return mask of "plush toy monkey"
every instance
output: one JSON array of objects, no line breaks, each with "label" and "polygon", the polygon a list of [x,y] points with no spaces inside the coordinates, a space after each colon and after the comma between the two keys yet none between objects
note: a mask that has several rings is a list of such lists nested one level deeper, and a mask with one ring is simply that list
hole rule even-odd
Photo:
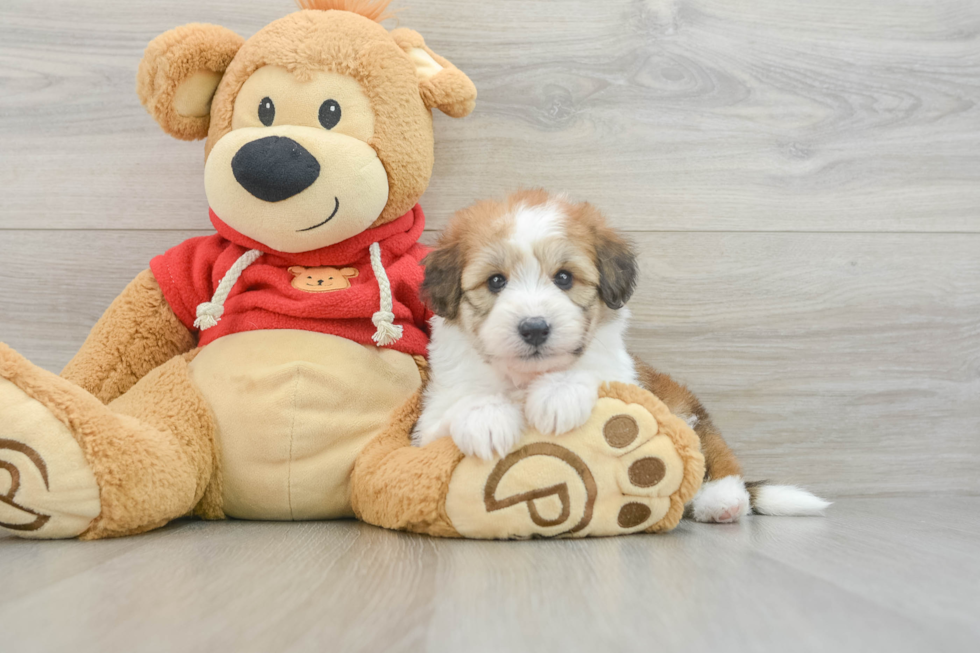
[{"label": "plush toy monkey", "polygon": [[[458,118],[473,110],[477,89],[463,73],[427,47],[418,32],[381,27],[387,0],[301,0],[304,9],[271,23],[247,40],[218,25],[190,24],[153,39],[138,69],[138,94],[151,115],[172,137],[205,140],[205,185],[215,234],[186,241],[152,260],[106,311],[60,377],[38,368],[5,345],[0,345],[0,531],[25,537],[98,539],[145,532],[182,516],[281,520],[326,519],[358,515],[375,524],[442,535],[484,537],[606,534],[672,528],[701,478],[696,436],[652,396],[632,387],[607,388],[591,424],[559,446],[531,433],[518,456],[493,464],[464,460],[448,438],[423,449],[410,448],[408,437],[425,371],[429,313],[420,300],[423,214],[418,204],[433,167],[433,107]],[[626,463],[645,452],[665,461],[654,484],[631,487]]]}]

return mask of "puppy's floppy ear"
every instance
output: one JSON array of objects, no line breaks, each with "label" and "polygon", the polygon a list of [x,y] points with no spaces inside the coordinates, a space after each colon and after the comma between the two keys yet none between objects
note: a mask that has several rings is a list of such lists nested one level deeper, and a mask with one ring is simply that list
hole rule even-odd
[{"label": "puppy's floppy ear", "polygon": [[465,117],[474,109],[477,92],[475,86],[469,78],[451,63],[427,47],[421,35],[413,30],[399,27],[391,32],[391,36],[406,53],[415,65],[418,78],[420,94],[427,108],[435,108],[452,117]]},{"label": "puppy's floppy ear", "polygon": [[206,24],[190,24],[168,31],[152,40],[145,51],[137,76],[137,92],[142,103],[151,115],[167,133],[181,140],[198,140],[207,135],[209,125],[211,100],[224,72],[244,42],[243,38],[224,27]]},{"label": "puppy's floppy ear", "polygon": [[437,315],[450,320],[455,319],[458,315],[460,303],[462,299],[462,282],[463,260],[461,249],[457,242],[444,246],[429,253],[422,262],[425,267],[425,275],[421,290],[423,298]]},{"label": "puppy's floppy ear", "polygon": [[634,292],[638,272],[635,255],[628,242],[613,230],[600,225],[596,230],[596,262],[600,277],[599,286],[599,296],[608,307],[615,310],[622,308]]},{"label": "puppy's floppy ear", "polygon": [[357,269],[348,267],[340,270],[341,275],[347,278],[352,278],[357,277],[359,273]]}]

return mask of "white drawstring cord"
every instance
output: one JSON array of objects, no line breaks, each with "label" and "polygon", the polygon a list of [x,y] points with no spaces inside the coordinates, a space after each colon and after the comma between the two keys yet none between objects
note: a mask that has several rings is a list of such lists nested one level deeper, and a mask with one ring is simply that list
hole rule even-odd
[{"label": "white drawstring cord", "polygon": [[[400,339],[403,334],[403,326],[394,324],[393,302],[389,280],[382,263],[379,242],[371,243],[369,250],[372,268],[379,286],[380,298],[380,310],[373,314],[372,322],[377,328],[371,339],[380,346],[388,346]],[[216,326],[224,311],[223,305],[232,289],[245,269],[264,254],[261,250],[253,249],[242,255],[229,269],[221,280],[210,302],[203,302],[197,306],[194,326],[202,331]]]},{"label": "white drawstring cord", "polygon": [[377,328],[371,339],[380,346],[387,346],[392,344],[402,337],[403,330],[402,325],[394,325],[393,303],[390,282],[381,261],[381,252],[379,243],[375,242],[370,245],[369,249],[372,268],[379,286],[380,296],[380,310],[373,314],[372,321]]},{"label": "white drawstring cord", "polygon": [[198,305],[196,311],[197,318],[194,322],[194,326],[202,331],[216,326],[224,311],[223,305],[233,287],[245,269],[261,256],[264,252],[254,249],[246,252],[232,265],[221,280],[210,302],[204,302]]}]

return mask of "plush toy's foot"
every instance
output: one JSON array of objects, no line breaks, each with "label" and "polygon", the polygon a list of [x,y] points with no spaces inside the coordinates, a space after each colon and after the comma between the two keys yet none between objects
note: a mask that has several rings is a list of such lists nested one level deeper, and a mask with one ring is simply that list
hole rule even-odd
[{"label": "plush toy's foot", "polygon": [[76,537],[85,531],[101,511],[99,487],[79,445],[67,426],[60,421],[40,402],[32,398],[11,381],[0,376],[0,533],[29,538],[65,538]]},{"label": "plush toy's foot", "polygon": [[600,398],[585,425],[562,436],[543,435],[531,429],[506,456],[490,461],[460,455],[447,437],[421,448],[406,447],[412,416],[417,416],[417,407],[407,406],[394,422],[393,429],[366,448],[356,466],[352,485],[358,517],[378,525],[435,534],[487,539],[602,536],[671,530],[680,521],[685,504],[697,492],[705,469],[696,434],[653,395],[637,387],[614,383],[600,391]]},{"label": "plush toy's foot", "polygon": [[23,537],[95,539],[128,535],[149,531],[190,512],[198,505],[212,477],[214,456],[214,419],[191,381],[185,357],[178,356],[150,372],[124,394],[107,405],[82,388],[31,363],[0,342],[0,529]]},{"label": "plush toy's foot", "polygon": [[643,396],[622,385],[599,399],[587,423],[578,429],[558,437],[529,432],[514,450],[496,462],[467,458],[458,463],[448,488],[446,513],[461,536],[481,538],[519,538],[537,536],[605,536],[674,528],[683,511],[683,505],[695,488],[700,469],[677,450],[692,445],[686,425],[667,412],[657,412],[652,395]]}]

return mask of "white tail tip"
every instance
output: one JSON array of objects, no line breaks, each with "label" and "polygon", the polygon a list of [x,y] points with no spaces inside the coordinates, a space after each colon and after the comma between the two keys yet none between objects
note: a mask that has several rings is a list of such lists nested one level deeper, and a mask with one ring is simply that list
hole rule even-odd
[{"label": "white tail tip", "polygon": [[831,502],[825,500],[799,487],[787,485],[762,485],[754,489],[752,506],[754,511],[760,514],[774,516],[811,516],[822,515]]}]

